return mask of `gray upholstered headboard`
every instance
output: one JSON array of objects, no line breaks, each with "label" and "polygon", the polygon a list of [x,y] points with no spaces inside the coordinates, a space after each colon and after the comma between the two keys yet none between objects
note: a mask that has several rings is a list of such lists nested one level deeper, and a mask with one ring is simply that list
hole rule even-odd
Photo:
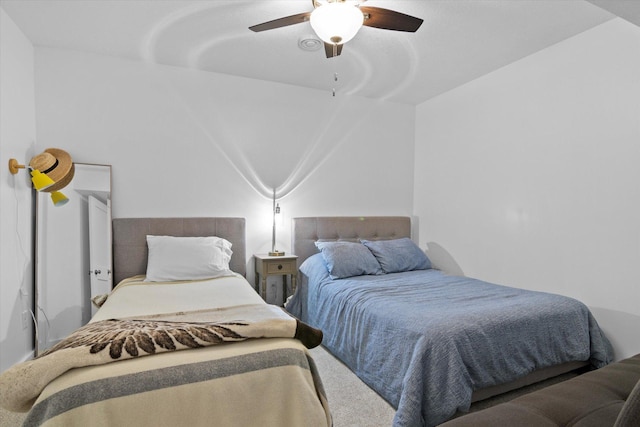
[{"label": "gray upholstered headboard", "polygon": [[404,237],[411,237],[411,217],[389,216],[379,216],[377,217],[316,217],[292,218],[292,252],[298,256],[298,265],[302,264],[305,259],[314,254],[319,252],[315,245],[315,241],[319,240],[332,241],[330,240],[355,241],[362,239],[373,240],[394,239]]},{"label": "gray upholstered headboard", "polygon": [[206,217],[202,218],[113,218],[113,279],[114,286],[124,278],[146,273],[148,251],[146,241],[146,235],[160,235],[192,237],[203,236],[216,236],[226,239],[232,243],[232,257],[230,263],[231,270],[246,276],[245,218],[221,218]]}]

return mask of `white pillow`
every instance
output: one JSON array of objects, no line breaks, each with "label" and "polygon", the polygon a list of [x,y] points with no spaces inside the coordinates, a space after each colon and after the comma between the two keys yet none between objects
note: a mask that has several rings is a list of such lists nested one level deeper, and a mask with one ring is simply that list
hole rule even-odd
[{"label": "white pillow", "polygon": [[205,237],[180,237],[147,235],[148,257],[146,276],[145,281],[197,280],[224,276],[233,274],[228,267],[232,253],[231,248],[232,244],[225,239],[213,236]]}]

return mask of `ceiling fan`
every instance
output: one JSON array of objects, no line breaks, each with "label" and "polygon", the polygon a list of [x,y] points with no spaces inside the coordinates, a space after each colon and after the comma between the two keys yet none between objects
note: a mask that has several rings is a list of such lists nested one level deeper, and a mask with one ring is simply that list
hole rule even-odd
[{"label": "ceiling fan", "polygon": [[381,29],[410,32],[416,32],[422,23],[422,19],[391,10],[377,7],[361,6],[367,0],[311,0],[314,8],[312,11],[289,16],[262,23],[248,28],[255,32],[259,32],[310,21],[312,28],[324,43],[325,51],[327,58],[335,57],[341,54],[343,45],[354,37],[362,25]]}]

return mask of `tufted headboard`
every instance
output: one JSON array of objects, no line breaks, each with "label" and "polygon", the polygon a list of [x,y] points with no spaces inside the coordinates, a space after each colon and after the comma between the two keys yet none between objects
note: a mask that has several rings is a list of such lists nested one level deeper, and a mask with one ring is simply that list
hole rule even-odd
[{"label": "tufted headboard", "polygon": [[226,239],[232,243],[232,256],[229,269],[246,276],[245,222],[245,218],[226,218],[204,217],[201,218],[113,218],[113,282],[114,286],[125,278],[140,274],[145,274],[146,270],[148,253],[146,235],[162,235],[182,237],[217,236]]},{"label": "tufted headboard", "polygon": [[375,240],[394,239],[404,237],[411,237],[411,217],[389,216],[381,216],[377,217],[309,217],[292,219],[292,252],[298,256],[298,266],[310,256],[319,252],[315,245],[315,241],[319,240],[330,241],[356,241],[360,239]]}]

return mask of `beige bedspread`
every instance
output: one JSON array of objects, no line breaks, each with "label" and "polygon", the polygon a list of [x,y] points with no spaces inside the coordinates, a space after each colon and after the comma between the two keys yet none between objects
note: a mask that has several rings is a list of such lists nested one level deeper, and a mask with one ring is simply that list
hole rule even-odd
[{"label": "beige bedspread", "polygon": [[0,404],[9,410],[24,411],[32,407],[25,425],[147,425],[248,425],[258,421],[262,425],[331,425],[331,419],[321,382],[313,361],[301,342],[290,338],[298,337],[310,347],[320,344],[322,334],[291,317],[280,308],[262,303],[115,319],[96,319],[61,342],[38,358],[15,366],[0,375]]}]

